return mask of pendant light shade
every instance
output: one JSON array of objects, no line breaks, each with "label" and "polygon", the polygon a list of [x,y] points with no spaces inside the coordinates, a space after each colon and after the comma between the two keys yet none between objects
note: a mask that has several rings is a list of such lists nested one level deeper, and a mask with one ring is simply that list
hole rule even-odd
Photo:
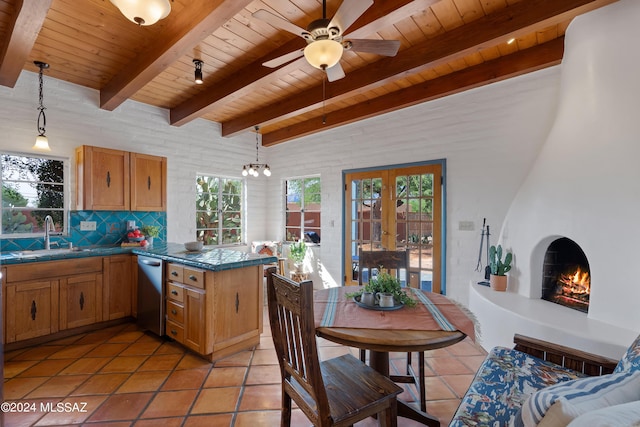
[{"label": "pendant light shade", "polygon": [[48,143],[48,139],[45,134],[46,132],[46,116],[44,111],[45,109],[43,101],[43,70],[49,68],[49,64],[38,61],[34,61],[34,64],[39,67],[39,106],[38,108],[39,112],[37,120],[37,127],[39,135],[36,138],[35,144],[33,145],[32,149],[40,151],[51,151]]},{"label": "pendant light shade", "polygon": [[333,67],[341,58],[344,48],[338,41],[327,39],[322,40],[317,40],[307,45],[304,50],[304,55],[307,60],[313,67],[324,70]]},{"label": "pendant light shade", "polygon": [[142,26],[147,26],[155,24],[159,20],[165,18],[170,13],[171,9],[170,0],[110,0],[121,12],[129,20]]}]

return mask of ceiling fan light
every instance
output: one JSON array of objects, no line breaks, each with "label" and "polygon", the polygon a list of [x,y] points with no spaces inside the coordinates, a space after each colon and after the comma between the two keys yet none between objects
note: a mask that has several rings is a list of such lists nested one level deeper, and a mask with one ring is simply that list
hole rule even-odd
[{"label": "ceiling fan light", "polygon": [[170,0],[110,0],[121,12],[126,18],[135,23],[146,26],[155,24],[159,20],[165,18],[170,13],[171,9]]},{"label": "ceiling fan light", "polygon": [[325,39],[323,40],[317,40],[307,45],[304,50],[304,55],[311,66],[320,69],[332,68],[340,59],[344,49],[341,43],[334,40]]},{"label": "ceiling fan light", "polygon": [[48,143],[48,138],[44,135],[38,135],[36,138],[35,144],[33,145],[32,149],[42,151],[51,151],[50,147]]}]

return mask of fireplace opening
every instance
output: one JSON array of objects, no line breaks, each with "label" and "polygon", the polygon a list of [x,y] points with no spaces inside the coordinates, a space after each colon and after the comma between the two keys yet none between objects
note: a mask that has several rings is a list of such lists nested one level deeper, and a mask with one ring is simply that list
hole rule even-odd
[{"label": "fireplace opening", "polygon": [[584,312],[588,312],[590,291],[590,271],[588,261],[586,256],[578,244],[567,238],[561,238],[552,242],[545,253],[543,268],[542,299]]}]

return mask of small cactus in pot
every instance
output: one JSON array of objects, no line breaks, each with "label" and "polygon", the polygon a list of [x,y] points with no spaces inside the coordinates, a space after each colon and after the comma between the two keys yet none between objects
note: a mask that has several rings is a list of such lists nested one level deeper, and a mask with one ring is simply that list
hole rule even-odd
[{"label": "small cactus in pot", "polygon": [[505,256],[503,261],[503,249],[501,245],[496,246],[491,246],[489,250],[489,263],[491,275],[490,280],[491,287],[495,290],[500,291],[505,291],[507,286],[507,280],[506,273],[511,270],[511,264],[513,256],[511,252],[506,252]]}]

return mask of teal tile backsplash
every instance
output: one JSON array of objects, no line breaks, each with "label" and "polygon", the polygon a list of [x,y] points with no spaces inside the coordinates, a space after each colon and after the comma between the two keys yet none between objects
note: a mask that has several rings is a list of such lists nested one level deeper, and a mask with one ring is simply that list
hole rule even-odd
[{"label": "teal tile backsplash", "polygon": [[[126,236],[126,227],[127,221],[135,221],[137,227],[144,225],[154,225],[160,227],[160,235],[157,239],[166,243],[166,212],[124,211],[71,211],[69,217],[69,234],[65,236],[51,236],[51,242],[57,242],[62,247],[66,247],[70,241],[75,247],[115,245],[120,244]],[[19,238],[17,239],[0,239],[0,251],[4,252],[11,251],[44,249],[43,238]],[[96,231],[80,231],[80,221],[96,221]]]}]

